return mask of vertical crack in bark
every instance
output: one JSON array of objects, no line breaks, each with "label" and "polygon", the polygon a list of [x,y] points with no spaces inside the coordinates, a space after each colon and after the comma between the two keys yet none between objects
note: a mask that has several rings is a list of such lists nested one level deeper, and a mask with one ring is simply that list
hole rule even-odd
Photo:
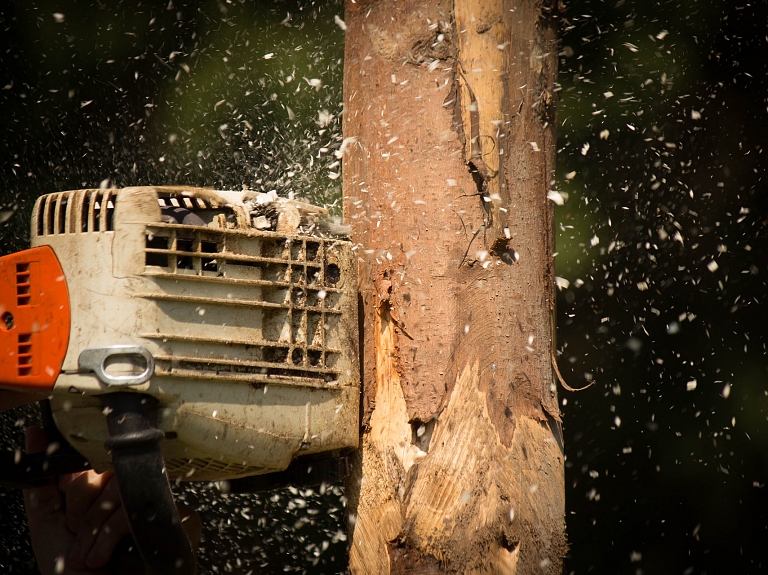
[{"label": "vertical crack in bark", "polygon": [[501,209],[506,193],[503,184],[500,140],[504,129],[505,110],[509,105],[505,98],[505,52],[497,47],[506,41],[506,27],[502,3],[477,0],[454,0],[454,17],[458,47],[454,76],[456,97],[454,104],[454,124],[461,128],[457,132],[464,149],[466,166],[474,184],[476,194],[480,203],[482,218],[484,249],[488,251],[490,243],[503,236],[507,214]]},{"label": "vertical crack in bark", "polygon": [[[469,117],[469,153],[466,162],[468,170],[475,185],[480,204],[484,214],[484,226],[489,228],[493,223],[493,213],[488,188],[489,180],[497,176],[498,172],[489,169],[484,160],[482,137],[480,133],[480,114],[478,101],[467,78],[460,58],[458,58],[455,67],[455,76],[458,86],[457,90],[459,94],[465,91],[470,104],[466,107]],[[459,106],[459,114],[463,116],[462,106],[464,98],[458,97],[455,105]],[[489,136],[484,136],[491,139],[493,147],[489,154],[496,148],[495,140]],[[464,120],[462,120],[461,134],[465,136]],[[463,142],[466,151],[467,142],[463,138]]]},{"label": "vertical crack in bark", "polygon": [[477,237],[481,232],[484,234],[486,230],[486,226],[482,224],[475,232],[470,240],[465,252],[460,262],[458,267],[461,267],[466,261],[473,243]]}]

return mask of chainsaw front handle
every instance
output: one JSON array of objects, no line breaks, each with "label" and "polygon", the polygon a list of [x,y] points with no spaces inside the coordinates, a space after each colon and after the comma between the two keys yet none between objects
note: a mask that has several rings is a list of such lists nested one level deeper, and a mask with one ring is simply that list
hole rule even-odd
[{"label": "chainsaw front handle", "polygon": [[159,444],[164,436],[163,432],[154,426],[150,417],[150,408],[155,406],[156,400],[148,395],[126,392],[117,392],[99,396],[105,409],[110,437],[104,444],[111,453],[113,466],[122,504],[128,516],[131,532],[139,552],[145,564],[147,575],[197,575],[197,564],[192,545],[183,529],[180,516],[174,501]]}]

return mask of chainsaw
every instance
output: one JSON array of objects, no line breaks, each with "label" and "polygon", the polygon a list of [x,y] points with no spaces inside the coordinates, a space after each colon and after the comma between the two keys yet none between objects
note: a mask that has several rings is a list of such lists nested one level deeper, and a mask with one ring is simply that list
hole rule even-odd
[{"label": "chainsaw", "polygon": [[134,187],[53,193],[38,198],[32,213],[30,249],[0,258],[0,388],[49,394],[42,414],[60,447],[54,453],[26,455],[6,451],[0,464],[0,482],[18,487],[46,483],[52,476],[87,469],[114,471],[135,543],[148,573],[189,574],[197,570],[191,547],[182,529],[168,481],[216,481],[229,492],[257,491],[288,485],[307,485],[346,476],[348,454],[359,445],[359,385],[356,262],[352,243],[343,235],[322,225],[325,209],[271,194],[178,187]]}]

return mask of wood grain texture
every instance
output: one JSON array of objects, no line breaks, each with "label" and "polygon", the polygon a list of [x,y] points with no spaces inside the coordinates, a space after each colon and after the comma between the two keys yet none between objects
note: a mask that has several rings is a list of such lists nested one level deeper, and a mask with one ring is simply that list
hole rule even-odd
[{"label": "wood grain texture", "polygon": [[346,1],[344,204],[357,246],[363,329],[363,439],[353,480],[348,485],[351,531],[350,570],[355,573],[497,573],[560,572],[565,549],[563,462],[558,406],[550,359],[553,346],[553,211],[546,197],[555,168],[553,90],[556,68],[556,12],[541,1],[463,0]]}]

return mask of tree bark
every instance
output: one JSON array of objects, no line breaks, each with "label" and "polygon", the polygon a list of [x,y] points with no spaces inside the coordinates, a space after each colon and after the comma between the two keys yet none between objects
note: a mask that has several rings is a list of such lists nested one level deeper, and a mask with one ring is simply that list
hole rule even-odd
[{"label": "tree bark", "polygon": [[343,163],[345,216],[358,247],[362,345],[362,446],[347,490],[351,538],[350,571],[355,574],[436,573],[560,573],[565,552],[563,450],[560,418],[553,375],[553,207],[546,197],[554,176],[555,142],[554,101],[558,12],[551,0],[346,0],[345,97]]}]

